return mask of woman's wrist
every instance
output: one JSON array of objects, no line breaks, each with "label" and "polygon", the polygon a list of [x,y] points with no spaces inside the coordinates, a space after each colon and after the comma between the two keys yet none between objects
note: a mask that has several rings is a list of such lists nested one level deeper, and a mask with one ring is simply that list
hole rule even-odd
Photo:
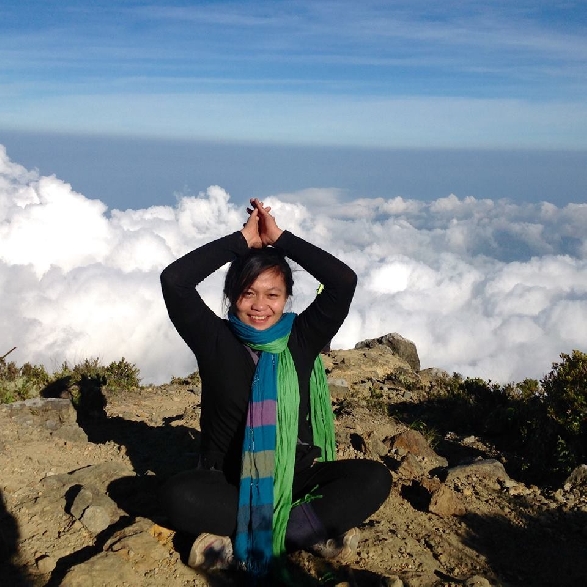
[{"label": "woman's wrist", "polygon": [[281,229],[277,228],[269,235],[267,235],[268,239],[267,237],[265,244],[268,245],[274,245],[276,241],[280,238],[284,231]]}]

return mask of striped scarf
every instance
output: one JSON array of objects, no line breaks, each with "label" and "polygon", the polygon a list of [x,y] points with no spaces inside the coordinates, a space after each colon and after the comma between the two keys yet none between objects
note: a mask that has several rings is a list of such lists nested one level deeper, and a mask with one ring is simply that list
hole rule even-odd
[{"label": "striped scarf", "polygon": [[[292,489],[298,428],[299,400],[299,387],[296,369],[287,344],[296,314],[286,312],[276,324],[265,330],[258,330],[241,322],[236,316],[229,314],[230,327],[241,342],[253,349],[262,351],[256,369],[252,384],[244,436],[235,546],[235,556],[252,575],[262,575],[267,571],[272,557],[281,555],[285,550],[285,535],[292,503]],[[322,460],[335,460],[334,421],[326,377],[320,355],[315,361],[310,381],[310,415],[315,445],[322,448]]]}]

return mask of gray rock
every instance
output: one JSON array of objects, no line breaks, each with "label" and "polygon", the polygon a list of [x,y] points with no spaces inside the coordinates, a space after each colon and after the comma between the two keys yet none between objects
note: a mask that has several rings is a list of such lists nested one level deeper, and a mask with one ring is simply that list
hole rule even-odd
[{"label": "gray rock", "polygon": [[450,379],[450,374],[446,370],[436,367],[432,367],[419,371],[420,375],[427,377],[431,379]]},{"label": "gray rock", "polygon": [[83,513],[80,519],[81,522],[93,535],[97,535],[108,527],[116,520],[112,520],[110,515],[104,507],[97,505],[90,505]]},{"label": "gray rock", "polygon": [[2,426],[8,431],[9,437],[3,440],[13,440],[26,441],[35,436],[45,438],[55,435],[66,440],[83,442],[87,442],[87,436],[77,423],[77,413],[69,399],[43,398],[38,397],[22,401],[0,405],[0,418],[8,418],[15,427]]},{"label": "gray rock", "polygon": [[115,502],[95,487],[81,487],[72,504],[69,513],[77,519],[85,526],[88,531],[94,535],[98,534],[120,519],[123,513],[117,506]]},{"label": "gray rock", "polygon": [[70,514],[79,520],[82,516],[85,510],[91,505],[93,498],[93,494],[89,489],[82,487],[75,498],[70,509]]},{"label": "gray rock", "polygon": [[476,575],[467,579],[464,583],[464,587],[491,587],[490,582],[483,576]]},{"label": "gray rock", "polygon": [[420,371],[420,362],[416,346],[413,342],[403,337],[397,333],[390,333],[375,339],[368,339],[360,342],[355,345],[355,349],[368,348],[372,348],[378,345],[388,346],[395,354],[407,362],[414,371]]},{"label": "gray rock", "polygon": [[40,482],[41,488],[47,487],[52,488],[60,486],[66,489],[74,485],[81,485],[86,487],[94,493],[106,493],[109,484],[116,479],[127,476],[134,475],[134,471],[121,463],[115,462],[107,462],[88,466],[66,473],[47,477]]},{"label": "gray rock", "polygon": [[348,383],[345,379],[341,378],[328,378],[328,383],[329,391],[332,397],[337,397],[339,398],[348,397],[351,392],[350,387]]},{"label": "gray rock", "polygon": [[474,477],[478,479],[493,481],[498,480],[505,482],[510,479],[502,463],[494,459],[484,459],[468,464],[460,465],[449,469],[446,481],[448,482],[469,477]]}]

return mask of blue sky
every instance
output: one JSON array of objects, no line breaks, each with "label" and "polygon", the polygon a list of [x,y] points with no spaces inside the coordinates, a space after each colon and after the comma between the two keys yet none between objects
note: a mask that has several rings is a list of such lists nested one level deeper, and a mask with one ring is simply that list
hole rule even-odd
[{"label": "blue sky", "polygon": [[0,4],[0,142],[14,161],[45,174],[55,174],[88,197],[102,199],[111,209],[174,203],[177,195],[196,194],[217,183],[237,200],[321,187],[338,189],[341,198],[398,196],[429,200],[450,195],[532,202],[584,202],[587,188],[587,2],[522,0],[512,1],[275,1],[192,2],[5,0]]},{"label": "blue sky", "polygon": [[584,2],[492,1],[312,1],[158,2],[120,1],[3,1],[0,10],[0,129],[233,141],[254,141],[291,144],[406,148],[413,147],[580,149],[587,148],[587,7]]}]

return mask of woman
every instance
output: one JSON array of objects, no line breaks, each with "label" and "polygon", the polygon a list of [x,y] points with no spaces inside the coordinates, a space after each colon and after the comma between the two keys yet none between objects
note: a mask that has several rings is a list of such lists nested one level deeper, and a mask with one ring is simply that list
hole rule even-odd
[{"label": "woman", "polygon": [[[392,486],[389,471],[380,463],[364,460],[335,461],[334,428],[324,369],[318,355],[339,329],[348,312],[356,284],[356,275],[349,267],[326,252],[278,227],[268,208],[254,198],[243,229],[198,248],[168,266],[161,275],[163,295],[174,326],[196,356],[202,383],[201,424],[201,454],[197,469],[183,472],[169,480],[163,489],[163,503],[173,527],[196,536],[188,564],[195,566],[225,568],[233,563],[233,545],[238,564],[255,574],[264,574],[271,560],[289,550],[310,549],[327,557],[352,557],[358,538],[356,527],[381,506]],[[324,286],[319,296],[299,315],[284,312],[293,287],[292,273],[285,256],[298,263]],[[223,320],[207,307],[194,287],[230,260],[224,290],[229,306],[228,320]]]}]

